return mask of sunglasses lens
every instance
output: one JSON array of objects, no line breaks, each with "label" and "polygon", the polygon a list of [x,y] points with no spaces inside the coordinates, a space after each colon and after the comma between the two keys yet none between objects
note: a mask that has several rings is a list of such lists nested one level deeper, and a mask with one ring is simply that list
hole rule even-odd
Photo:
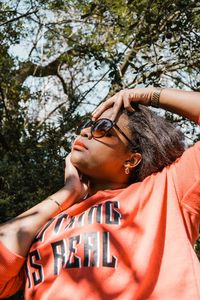
[{"label": "sunglasses lens", "polygon": [[113,126],[113,125],[112,121],[111,121],[107,119],[101,119],[94,122],[94,124],[92,126],[92,133],[93,137],[99,138],[104,136]]},{"label": "sunglasses lens", "polygon": [[84,119],[77,127],[76,130],[76,134],[79,135],[82,129],[89,127],[92,125],[92,121],[91,120],[87,118],[88,119]]}]

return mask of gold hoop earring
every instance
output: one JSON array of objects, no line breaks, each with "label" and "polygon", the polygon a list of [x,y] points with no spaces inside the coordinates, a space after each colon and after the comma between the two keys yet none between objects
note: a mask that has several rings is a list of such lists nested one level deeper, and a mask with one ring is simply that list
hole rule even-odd
[{"label": "gold hoop earring", "polygon": [[129,175],[130,172],[129,167],[125,167],[125,174],[128,175]]}]

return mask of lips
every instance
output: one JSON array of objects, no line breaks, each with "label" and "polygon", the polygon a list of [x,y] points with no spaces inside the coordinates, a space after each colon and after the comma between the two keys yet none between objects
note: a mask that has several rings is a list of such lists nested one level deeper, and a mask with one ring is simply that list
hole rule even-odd
[{"label": "lips", "polygon": [[89,149],[87,147],[83,142],[79,140],[75,140],[75,141],[73,145],[73,149],[81,150],[82,149]]}]

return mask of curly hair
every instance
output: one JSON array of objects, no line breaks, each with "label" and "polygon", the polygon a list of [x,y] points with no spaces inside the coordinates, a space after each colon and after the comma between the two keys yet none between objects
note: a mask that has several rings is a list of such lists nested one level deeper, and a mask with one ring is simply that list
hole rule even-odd
[{"label": "curly hair", "polygon": [[182,132],[175,127],[176,126],[165,119],[165,118],[158,115],[153,111],[146,107],[142,105],[134,106],[135,112],[127,112],[127,110],[123,109],[123,113],[127,114],[129,121],[128,126],[131,133],[134,142],[137,146],[138,150],[142,155],[142,159],[139,165],[135,168],[133,173],[130,179],[130,183],[141,181],[152,173],[160,171],[166,166],[169,165],[182,155],[185,149],[184,136]]}]

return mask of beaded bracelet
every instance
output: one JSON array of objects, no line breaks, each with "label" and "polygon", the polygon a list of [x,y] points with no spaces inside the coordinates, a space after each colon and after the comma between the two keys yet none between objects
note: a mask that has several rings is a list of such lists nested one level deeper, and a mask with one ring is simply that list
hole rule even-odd
[{"label": "beaded bracelet", "polygon": [[153,107],[154,107],[158,108],[159,106],[160,95],[162,90],[162,89],[158,89],[152,93],[152,96],[150,101],[150,105]]},{"label": "beaded bracelet", "polygon": [[50,197],[47,197],[46,200],[49,200],[53,202],[58,206],[59,212],[62,212],[63,210],[63,209],[60,203],[56,200]]}]

